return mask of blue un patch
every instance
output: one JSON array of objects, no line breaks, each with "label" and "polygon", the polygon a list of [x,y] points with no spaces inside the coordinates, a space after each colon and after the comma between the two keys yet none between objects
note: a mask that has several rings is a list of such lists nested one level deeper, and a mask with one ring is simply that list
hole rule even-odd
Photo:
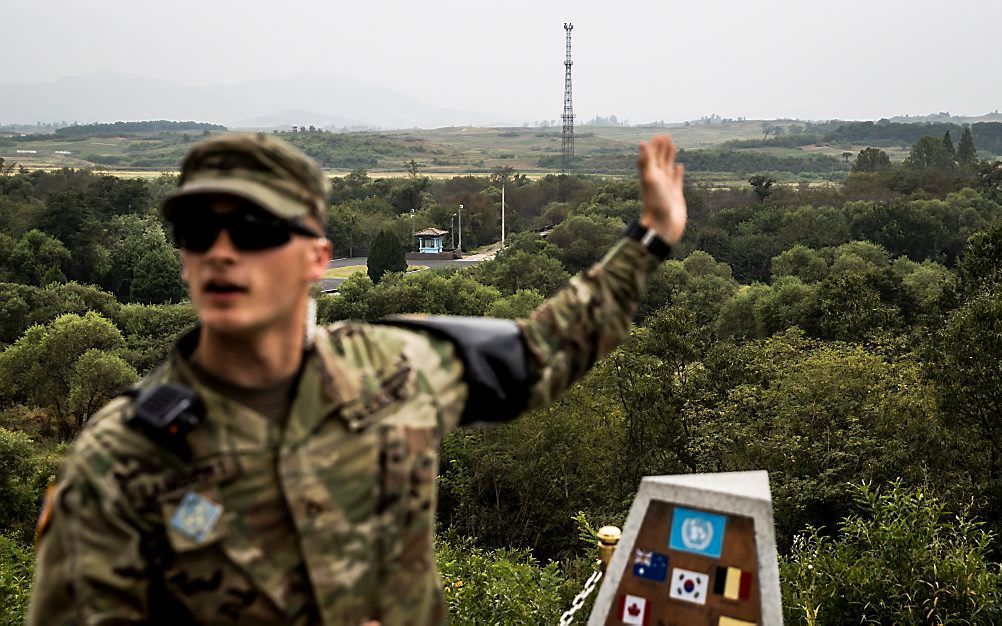
[{"label": "blue un patch", "polygon": [[172,528],[192,541],[199,542],[203,541],[216,524],[222,512],[222,506],[195,492],[189,490],[184,497],[172,516],[170,522]]}]

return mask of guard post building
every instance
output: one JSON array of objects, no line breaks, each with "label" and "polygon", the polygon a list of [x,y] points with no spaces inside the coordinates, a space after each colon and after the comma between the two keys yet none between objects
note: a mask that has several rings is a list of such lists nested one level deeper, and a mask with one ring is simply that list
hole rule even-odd
[{"label": "guard post building", "polygon": [[427,228],[414,234],[418,239],[418,252],[424,254],[439,254],[443,252],[443,238],[449,231],[432,228]]}]

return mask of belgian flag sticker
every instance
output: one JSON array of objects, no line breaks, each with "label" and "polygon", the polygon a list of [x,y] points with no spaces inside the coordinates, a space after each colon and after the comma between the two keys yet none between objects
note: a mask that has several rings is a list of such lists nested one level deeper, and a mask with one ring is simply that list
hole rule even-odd
[{"label": "belgian flag sticker", "polygon": [[714,584],[714,594],[721,595],[728,599],[735,600],[748,600],[750,593],[752,574],[733,567],[721,567],[717,566]]}]

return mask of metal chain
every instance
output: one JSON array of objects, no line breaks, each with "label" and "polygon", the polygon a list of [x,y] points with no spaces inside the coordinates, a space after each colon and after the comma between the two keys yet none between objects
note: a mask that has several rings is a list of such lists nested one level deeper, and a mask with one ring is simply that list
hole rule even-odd
[{"label": "metal chain", "polygon": [[603,564],[601,560],[597,560],[595,566],[595,570],[586,581],[583,589],[573,600],[571,606],[561,617],[559,623],[560,626],[568,626],[573,623],[574,614],[581,609],[589,595],[594,591],[603,574]]}]

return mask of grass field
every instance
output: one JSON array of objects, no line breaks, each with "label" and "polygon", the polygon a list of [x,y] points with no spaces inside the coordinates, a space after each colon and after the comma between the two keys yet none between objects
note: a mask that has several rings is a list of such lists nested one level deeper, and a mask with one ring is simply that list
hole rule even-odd
[{"label": "grass field", "polygon": [[[451,175],[474,172],[488,172],[498,165],[509,165],[524,173],[543,173],[550,171],[537,165],[541,156],[558,156],[561,149],[561,132],[559,128],[504,128],[446,127],[437,129],[416,129],[367,133],[375,137],[394,139],[396,143],[411,147],[404,156],[384,159],[371,171],[389,174],[406,172],[404,164],[412,158],[423,166],[422,173]],[[57,139],[13,142],[0,140],[0,156],[17,161],[32,169],[46,169],[64,167],[91,167],[102,170],[139,172],[175,169],[188,146],[202,137],[200,133],[163,132],[125,137],[95,137],[78,140]],[[575,150],[580,156],[634,151],[637,142],[663,132],[670,132],[682,148],[700,148],[714,146],[729,140],[761,137],[760,122],[731,122],[723,124],[682,124],[659,127],[605,127],[581,126],[576,129]],[[37,154],[17,154],[15,150],[36,150]],[[69,151],[71,155],[58,155],[54,151]],[[138,166],[135,161],[146,161]]]},{"label": "grass field", "polygon": [[[350,266],[329,269],[325,273],[325,278],[338,279],[345,279],[357,272],[365,273],[368,267],[364,265],[354,265]],[[419,271],[428,269],[428,266],[422,265],[410,265],[407,269],[408,272]]]},{"label": "grass field", "polygon": [[[558,172],[562,133],[559,128],[503,128],[447,127],[436,129],[415,129],[342,135],[326,135],[324,140],[340,144],[341,154],[366,153],[375,165],[365,167],[373,177],[398,177],[407,175],[406,164],[412,160],[419,164],[419,174],[433,178],[447,178],[465,174],[484,175],[499,166],[509,166],[531,178]],[[0,137],[0,157],[32,169],[86,168],[123,177],[155,178],[163,172],[175,173],[188,148],[203,137],[200,132],[169,132],[165,131],[121,137],[93,137],[77,140],[37,138],[26,142]],[[630,176],[637,143],[658,134],[669,132],[682,149],[712,148],[732,140],[762,138],[761,120],[624,127],[580,126],[575,130],[575,153],[585,165],[585,170],[616,176]],[[740,149],[778,156],[801,156],[816,153],[840,157],[845,148],[821,145],[796,148],[771,147]],[[725,172],[689,172],[691,179],[712,182],[744,177]],[[894,161],[902,159],[906,152],[902,147],[885,149]],[[331,175],[346,175],[350,168],[331,167],[326,171]],[[17,150],[32,150],[35,154],[19,154]],[[850,151],[857,152],[864,146],[854,147]]]}]

